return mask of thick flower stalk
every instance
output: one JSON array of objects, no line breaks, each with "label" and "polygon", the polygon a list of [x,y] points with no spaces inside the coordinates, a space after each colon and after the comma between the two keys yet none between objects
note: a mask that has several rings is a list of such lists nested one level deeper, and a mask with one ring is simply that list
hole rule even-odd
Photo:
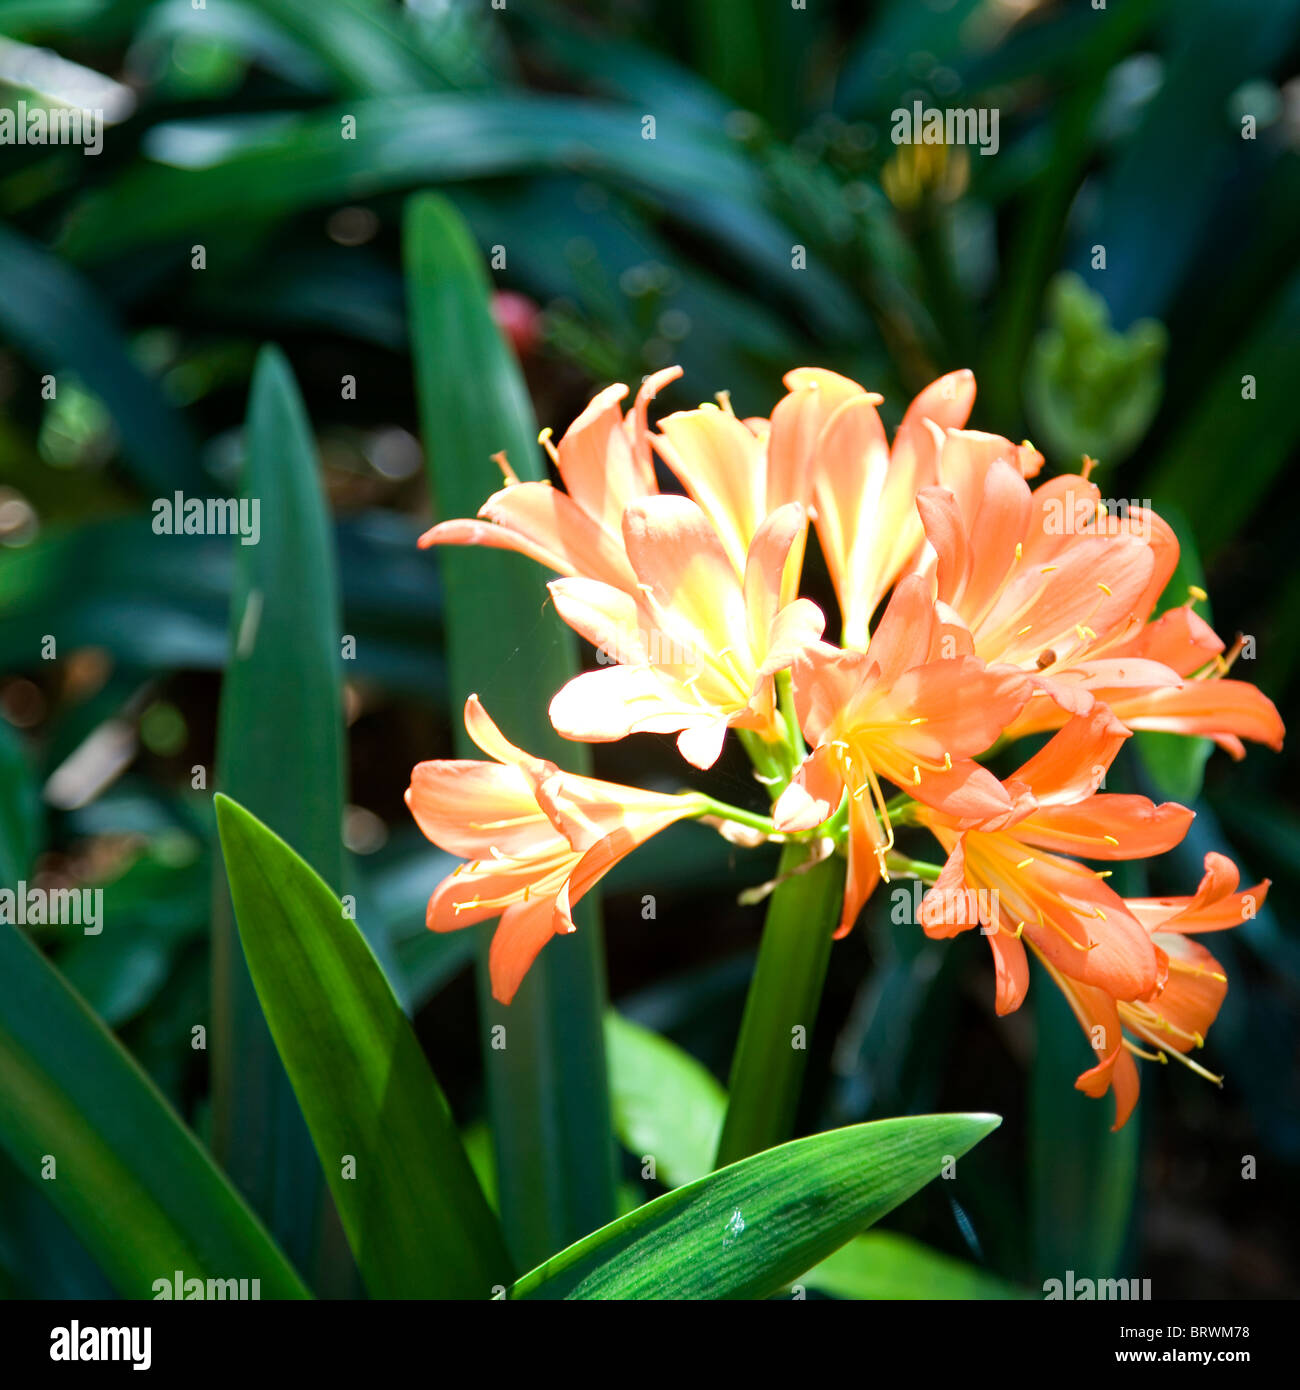
[{"label": "thick flower stalk", "polygon": [[[440,931],[500,917],[490,954],[494,994],[507,1003],[550,936],[573,929],[571,906],[617,861],[676,820],[695,818],[739,843],[784,842],[780,877],[748,894],[772,899],[734,1064],[720,1159],[728,1161],[790,1136],[805,1053],[791,1055],[790,1032],[811,1031],[834,937],[850,931],[878,884],[909,875],[928,884],[916,926],[937,939],[976,929],[990,942],[999,1015],[1021,1007],[1035,961],[1071,1003],[1094,1056],[1076,1084],[1092,1097],[1114,1092],[1118,1128],[1138,1099],[1137,1058],[1194,1060],[1227,990],[1225,973],[1197,937],[1248,921],[1263,903],[1267,882],[1243,891],[1231,861],[1211,853],[1201,885],[1190,897],[1124,899],[1108,886],[1109,863],[1161,855],[1183,840],[1192,810],[1104,790],[1110,766],[1136,728],[1208,737],[1239,758],[1247,741],[1280,748],[1284,730],[1271,700],[1229,672],[1236,657],[1193,609],[1203,591],[1160,611],[1179,558],[1174,531],[1147,507],[1111,515],[1086,467],[1038,482],[1045,460],[1031,445],[968,429],[976,383],[967,371],[941,376],[910,403],[891,441],[878,411],[882,398],[832,371],[797,368],[769,418],[738,418],[726,399],[648,423],[649,400],[681,373],[674,367],[647,379],[624,416],[625,386],[605,389],[549,451],[563,487],[517,481],[502,458],[506,482],[473,519],[440,521],[421,544],[482,544],[520,550],[558,574],[549,589],[558,614],[597,650],[597,666],[550,695],[550,719],[564,737],[601,744],[637,733],[673,734],[686,765],[709,768],[734,730],[768,795],[767,811],[724,805],[694,790],[668,796],[571,775],[512,746],[471,696],[465,726],[492,762],[424,762],[414,770],[407,804],[429,839],[467,861],[433,891],[427,920]],[[826,641],[823,610],[799,592],[811,523],[839,606],[839,646]],[[936,862],[903,853],[902,837],[929,835]],[[1017,766],[1008,745],[1038,735]]]}]

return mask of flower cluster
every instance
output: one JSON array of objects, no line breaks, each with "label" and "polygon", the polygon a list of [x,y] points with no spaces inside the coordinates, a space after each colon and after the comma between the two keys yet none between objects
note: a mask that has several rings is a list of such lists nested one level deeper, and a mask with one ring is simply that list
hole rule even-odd
[{"label": "flower cluster", "polygon": [[[1240,924],[1260,907],[1268,884],[1242,891],[1232,862],[1211,853],[1199,889],[1188,898],[1123,899],[1092,864],[1154,856],[1180,843],[1193,816],[1186,807],[1103,790],[1110,763],[1135,729],[1205,736],[1238,758],[1247,739],[1279,749],[1284,730],[1274,705],[1252,685],[1229,677],[1234,657],[1195,610],[1201,590],[1156,615],[1180,557],[1174,531],[1148,508],[1107,509],[1090,468],[1035,484],[1045,461],[1033,447],[965,428],[976,396],[970,371],[940,377],[911,402],[891,443],[877,409],[883,398],[828,370],[796,369],[770,418],[738,419],[725,399],[648,424],[649,401],[679,370],[648,377],[625,416],[623,385],[602,391],[555,445],[542,435],[563,487],[518,480],[502,457],[505,484],[473,518],[436,524],[421,544],[493,545],[529,555],[559,575],[548,586],[560,617],[599,650],[600,664],[553,695],[549,717],[565,738],[603,743],[637,732],[671,733],[689,765],[710,768],[734,728],[772,794],[771,817],[755,817],[693,791],[670,797],[566,774],[508,744],[474,697],[465,708],[467,731],[492,760],[420,763],[406,799],[423,832],[438,845],[469,860],[435,890],[427,924],[442,931],[500,915],[491,955],[493,993],[507,1003],[551,934],[573,930],[571,907],[618,859],[679,818],[706,818],[723,830],[809,842],[848,859],[839,934],[849,931],[876,885],[906,873],[928,882],[919,925],[936,938],[978,927],[993,951],[998,1013],[1014,1011],[1025,998],[1031,953],[1066,995],[1097,1056],[1076,1084],[1093,1097],[1114,1089],[1119,1127],[1138,1098],[1136,1057],[1182,1057],[1201,1045],[1226,991],[1225,974],[1196,936]],[[840,645],[824,641],[825,614],[799,590],[811,522],[839,605]],[[902,857],[894,843],[900,826],[928,831],[943,852],[942,865]],[[1001,780],[979,759],[1031,734],[1037,751]],[[675,481],[682,491],[661,491],[656,457]],[[980,914],[951,910],[967,900],[994,905]]]}]

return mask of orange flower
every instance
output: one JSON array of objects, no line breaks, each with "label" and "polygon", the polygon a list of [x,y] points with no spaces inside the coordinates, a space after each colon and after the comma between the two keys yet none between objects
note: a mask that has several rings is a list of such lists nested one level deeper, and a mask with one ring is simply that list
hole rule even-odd
[{"label": "orange flower", "polygon": [[[1075,1086],[1096,1099],[1113,1088],[1116,1100],[1116,1130],[1126,1122],[1139,1095],[1139,1077],[1133,1055],[1164,1062],[1168,1053],[1217,1085],[1221,1081],[1187,1056],[1202,1045],[1227,992],[1227,978],[1216,958],[1187,934],[1230,929],[1253,917],[1267,896],[1268,881],[1238,892],[1239,871],[1227,857],[1212,852],[1205,856],[1205,874],[1196,894],[1190,897],[1127,899],[1124,906],[1149,932],[1158,960],[1158,982],[1150,997],[1133,1001],[1114,1000],[1103,990],[1079,984],[1043,961],[1063,992],[1101,1059],[1078,1078]],[[1158,1050],[1151,1054],[1123,1037],[1124,1028]]]},{"label": "orange flower", "polygon": [[1212,736],[1237,757],[1244,737],[1280,747],[1284,728],[1272,702],[1249,683],[1219,679],[1229,666],[1219,658],[1224,645],[1189,607],[1170,610],[1153,622],[1147,622],[1178,564],[1179,544],[1171,528],[1150,510],[1132,507],[1124,517],[1107,515],[1095,485],[1080,475],[1061,475],[1031,492],[1010,458],[980,458],[965,435],[952,431],[945,442],[941,466],[948,488],[922,490],[917,504],[932,549],[937,597],[957,650],[972,651],[990,664],[1011,664],[1033,673],[1040,693],[1005,732],[1008,739],[1056,728],[1101,700],[1129,727]]},{"label": "orange flower", "polygon": [[936,596],[959,650],[970,650],[990,664],[1009,664],[1033,673],[1041,695],[1017,724],[1018,733],[1036,719],[1051,728],[1092,706],[1091,687],[1104,683],[1110,690],[1178,685],[1179,674],[1155,660],[1111,657],[1111,650],[1133,638],[1167,579],[1156,553],[1172,542],[1172,532],[1148,512],[1152,533],[1136,518],[1106,518],[1096,486],[1076,475],[1057,477],[1033,491],[1006,458],[987,462],[973,457],[967,437],[950,433],[944,451],[950,488],[922,490],[917,505],[933,552]]},{"label": "orange flower", "polygon": [[[818,535],[841,608],[844,646],[866,648],[870,620],[885,593],[916,559],[925,539],[916,507],[917,491],[941,481],[939,454],[945,431],[964,425],[975,398],[975,381],[970,371],[953,372],[928,385],[909,405],[891,447],[876,408],[884,399],[833,373],[803,367],[785,376],[790,393],[774,410],[768,448],[769,479],[780,495],[813,503]],[[972,435],[968,438],[1013,457],[1030,477],[1040,469],[1043,457],[1027,446],[1016,447],[994,436]]]},{"label": "orange flower", "polygon": [[454,519],[437,524],[420,538],[421,548],[441,544],[488,546],[518,551],[565,575],[584,575],[630,590],[636,582],[623,551],[621,524],[624,509],[632,502],[658,493],[647,425],[647,407],[658,391],[681,375],[680,367],[670,367],[646,378],[638,392],[634,408],[624,417],[619,407],[629,388],[621,384],[612,385],[595,397],[554,448],[543,434],[567,492],[558,491],[548,482],[520,482],[502,455],[496,455],[507,484],[485,502],[476,519]]},{"label": "orange flower", "polygon": [[[1227,979],[1216,959],[1187,934],[1229,928],[1252,916],[1266,896],[1268,882],[1239,893],[1236,866],[1219,854],[1206,855],[1206,875],[1194,897],[1121,900],[1098,875],[1062,855],[1083,855],[1091,859],[1131,859],[1165,852],[1182,839],[1193,813],[1170,802],[1158,807],[1143,797],[1098,793],[1095,787],[1129,732],[1100,704],[1088,715],[1075,717],[1006,783],[1016,803],[1010,814],[973,827],[923,806],[915,813],[950,853],[939,879],[922,903],[921,923],[930,936],[948,936],[975,924],[972,912],[951,910],[971,889],[988,909],[982,927],[994,954],[999,1014],[1018,1009],[1028,984],[1027,945],[1064,994],[1100,1059],[1077,1079],[1077,1087],[1094,1098],[1115,1091],[1117,1130],[1126,1122],[1138,1098],[1139,1078],[1133,1055],[1162,1060],[1170,1052],[1200,1074],[1219,1081],[1185,1054],[1200,1047],[1226,993]],[[1125,1031],[1159,1051],[1153,1055],[1125,1037]]]},{"label": "orange flower", "polygon": [[713,525],[696,503],[683,497],[661,496],[628,507],[623,524],[626,549],[637,580],[635,595],[589,579],[560,579],[550,585],[557,610],[567,623],[618,664],[574,678],[554,697],[549,710],[554,727],[565,737],[590,741],[613,741],[636,731],[679,733],[678,747],[688,762],[706,769],[718,758],[728,727],[751,729],[770,740],[783,736],[773,694],[773,676],[822,635],[824,617],[807,598],[781,604],[783,577],[793,546],[801,544],[806,524],[799,504],[783,506],[764,519],[750,544],[742,579],[738,576]]},{"label": "orange flower", "polygon": [[1103,705],[1088,714],[1074,717],[1050,742],[1006,781],[1013,804],[1011,811],[975,824],[934,807],[918,806],[914,817],[931,830],[949,855],[941,875],[922,904],[922,926],[931,937],[950,936],[975,924],[947,909],[968,887],[997,907],[982,926],[995,958],[998,1014],[1013,1012],[1022,1004],[1028,982],[1026,942],[1057,972],[1082,985],[1099,988],[1110,1000],[1144,998],[1157,987],[1159,958],[1143,925],[1098,874],[1065,855],[1107,860],[1146,857],[1167,851],[1183,839],[1193,813],[1171,802],[1156,806],[1146,797],[1096,792],[1128,732]]},{"label": "orange flower", "polygon": [[811,829],[830,817],[848,791],[849,870],[839,936],[850,930],[863,904],[885,871],[885,856],[894,840],[880,778],[886,778],[915,798],[963,820],[979,821],[1010,810],[1010,796],[993,775],[970,759],[990,745],[1027,699],[1030,687],[1020,672],[991,672],[977,658],[935,659],[939,624],[923,578],[911,575],[898,584],[866,653],[819,645],[802,654],[793,666],[794,700],[804,733],[814,747],[773,809],[778,830]]},{"label": "orange flower", "polygon": [[677,820],[703,814],[706,800],[694,794],[666,796],[561,772],[553,763],[527,754],[507,741],[473,694],[465,703],[465,727],[476,745],[496,761],[454,760],[424,762],[415,766],[405,800],[421,830],[435,845],[468,860],[436,887],[427,907],[427,926],[446,932],[499,916],[489,955],[493,997],[508,1005],[534,959],[553,934],[573,931],[572,908],[622,857]]}]

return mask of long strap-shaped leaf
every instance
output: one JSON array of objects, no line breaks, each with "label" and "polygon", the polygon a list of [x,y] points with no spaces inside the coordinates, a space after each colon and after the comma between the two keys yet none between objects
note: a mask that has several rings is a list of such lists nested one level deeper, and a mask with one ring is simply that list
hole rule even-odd
[{"label": "long strap-shaped leaf", "polygon": [[[231,611],[232,651],[221,698],[217,751],[217,785],[292,842],[338,892],[342,886],[343,721],[338,584],[333,543],[311,429],[290,368],[278,349],[261,351],[251,385],[242,499],[258,508],[259,534],[254,545],[235,540],[236,572]],[[266,1027],[239,946],[224,883],[216,882],[213,911],[213,1146],[219,1160],[321,1294],[340,1296],[348,1292],[347,1278],[329,1257],[332,1218],[305,1126]]]},{"label": "long strap-shaped leaf", "polygon": [[609,1225],[523,1276],[511,1290],[511,1297],[555,1299],[759,1299],[772,1296],[941,1173],[945,1164],[961,1156],[1001,1122],[997,1115],[955,1114],[891,1119],[818,1134],[765,1151],[673,1191]]},{"label": "long strap-shaped leaf", "polygon": [[40,1186],[123,1296],[151,1299],[155,1280],[171,1281],[178,1269],[188,1278],[258,1278],[263,1298],[310,1297],[306,1287],[255,1216],[145,1074],[32,944],[13,926],[0,926],[0,1141],[22,1173]]},{"label": "long strap-shaped leaf", "polygon": [[114,419],[128,466],[143,486],[170,494],[175,487],[202,494],[208,490],[188,426],[153,379],[144,374],[132,359],[123,333],[111,310],[73,269],[6,227],[0,227],[0,337],[17,344],[41,369],[77,375],[88,390],[95,392]]},{"label": "long strap-shaped leaf", "polygon": [[[623,1144],[642,1164],[653,1158],[656,1178],[669,1188],[683,1185],[709,1174],[727,1103],[726,1093],[709,1071],[673,1042],[610,1010],[605,1022],[616,1129]],[[1026,1293],[977,1267],[947,1256],[897,1233],[873,1231],[857,1236],[799,1278],[799,1284],[845,1299],[1003,1299],[1025,1297]]]},{"label": "long strap-shaped leaf", "polygon": [[[579,906],[578,931],[547,944],[508,1010],[495,1005],[482,989],[484,1056],[503,1219],[516,1259],[524,1267],[535,1263],[608,1221],[615,1214],[614,1157],[601,1026],[604,991],[599,921],[593,893]],[[491,456],[503,448],[520,479],[542,477],[534,422],[522,376],[491,316],[484,265],[459,214],[443,199],[421,196],[407,210],[405,241],[414,352],[426,454],[441,515],[472,516],[502,481]],[[585,748],[558,738],[545,715],[550,696],[575,672],[573,642],[554,614],[545,612],[544,573],[529,560],[495,551],[446,548],[442,556],[451,687],[458,701],[475,690],[511,740],[574,771],[586,771]],[[461,736],[461,756],[482,756]]]},{"label": "long strap-shaped leaf", "polygon": [[328,886],[294,851],[246,810],[220,794],[216,799],[218,827],[246,959],[277,1048],[296,1092],[361,1273],[372,1296],[394,1298],[486,1298],[509,1281],[510,1266],[500,1229],[474,1177],[445,1099],[370,947]]}]

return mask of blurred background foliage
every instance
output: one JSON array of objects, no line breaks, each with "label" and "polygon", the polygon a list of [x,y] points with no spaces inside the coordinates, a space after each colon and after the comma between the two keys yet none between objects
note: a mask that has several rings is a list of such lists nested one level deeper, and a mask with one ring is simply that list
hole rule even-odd
[{"label": "blurred background foliage", "polygon": [[[414,832],[401,801],[411,764],[452,750],[437,559],[414,546],[432,514],[424,473],[403,277],[402,208],[412,192],[436,188],[462,212],[491,267],[497,317],[522,365],[539,422],[562,429],[598,387],[680,361],[687,375],[660,403],[680,409],[727,389],[739,414],[767,414],[792,365],[829,365],[884,393],[893,422],[913,392],[944,370],[971,365],[980,384],[973,425],[1038,443],[1056,469],[1096,456],[1103,496],[1155,502],[1186,542],[1180,583],[1205,582],[1219,632],[1256,638],[1241,668],[1296,719],[1299,582],[1289,472],[1300,435],[1293,383],[1300,374],[1300,4],[1222,0],[951,0],[545,3],[540,0],[221,0],[0,0],[0,100],[104,109],[105,149],[0,145],[0,883],[109,886],[110,927],[100,939],[45,930],[40,944],[190,1123],[219,1147],[232,1118],[211,1114],[208,1052],[190,1049],[190,1028],[239,1003],[210,998],[210,944],[228,907],[214,897],[213,777],[314,788],[286,835],[359,902],[359,917],[471,1137],[483,1104],[469,933],[434,939],[422,927],[425,897],[450,864]],[[1144,735],[1120,765],[1128,786],[1195,802],[1199,816],[1183,849],[1128,876],[1126,892],[1192,891],[1206,849],[1224,848],[1275,889],[1258,919],[1214,945],[1233,983],[1204,1060],[1228,1078],[1222,1094],[1182,1070],[1147,1067],[1139,1120],[1114,1138],[1108,1111],[1072,1091],[1087,1045],[1040,977],[1029,1009],[996,1021],[988,958],[977,938],[935,944],[892,920],[883,894],[835,954],[801,1112],[801,1130],[931,1110],[996,1110],[1005,1124],[963,1162],[959,1182],[929,1186],[889,1223],[1002,1279],[1033,1286],[1064,1271],[1151,1277],[1158,1297],[1300,1293],[1299,1226],[1300,823],[1294,754],[1252,749],[1242,766],[1195,744]],[[625,1016],[672,1039],[724,1079],[761,919],[736,898],[772,865],[687,826],[656,840],[610,878],[604,911],[611,996]],[[264,533],[258,562],[302,564],[303,622],[282,634],[294,659],[221,688],[254,561],[226,536],[155,537],[153,499],[232,493],[244,458],[273,480],[276,446],[258,456],[244,435],[255,357],[277,342],[304,397],[310,433],[285,415],[272,439],[316,464],[328,509],[320,532]],[[108,1286],[35,1185],[0,1158],[0,1285],[16,1295],[97,1294]],[[997,110],[1000,149],[893,145],[890,112],[913,102]],[[665,740],[642,736],[594,752],[601,776],[672,788],[683,771]],[[304,681],[337,682],[347,740],[289,723]],[[336,602],[356,658],[320,675],[314,623],[337,632]],[[726,796],[758,802],[740,761],[725,760],[713,777]],[[627,1160],[634,1201],[658,1190]],[[514,674],[539,708],[549,694]],[[341,807],[343,856],[328,828]]]}]

